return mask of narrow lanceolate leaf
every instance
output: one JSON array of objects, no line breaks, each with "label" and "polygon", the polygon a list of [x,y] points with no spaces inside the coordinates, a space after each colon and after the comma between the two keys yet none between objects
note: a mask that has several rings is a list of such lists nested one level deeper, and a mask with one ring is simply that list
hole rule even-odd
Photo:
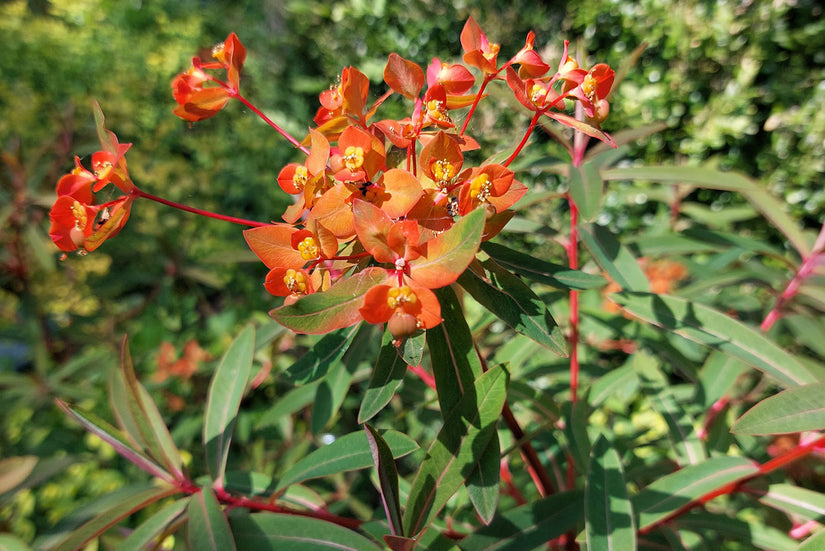
[{"label": "narrow lanceolate leaf", "polygon": [[[767,551],[801,551],[802,547],[784,531],[761,523],[749,522],[723,514],[715,514],[701,510],[694,510],[673,520],[668,526],[681,532],[688,531],[695,534],[715,533],[720,540],[735,542],[747,549],[759,549]],[[820,546],[810,550],[821,550]]]},{"label": "narrow lanceolate leaf", "polygon": [[607,180],[647,180],[663,182],[690,184],[705,188],[741,192],[750,203],[775,225],[804,258],[810,253],[810,245],[796,222],[785,212],[785,205],[771,196],[755,182],[737,172],[726,172],[711,168],[703,167],[671,166],[642,166],[610,169],[602,172],[602,179]]},{"label": "narrow lanceolate leaf", "polygon": [[344,328],[329,333],[319,340],[308,352],[304,354],[291,366],[287,369],[285,373],[289,380],[299,384],[305,384],[324,377],[330,369],[344,353],[352,342],[355,335],[358,330],[358,325]]},{"label": "narrow lanceolate leaf", "polygon": [[498,434],[494,432],[487,446],[477,459],[475,468],[466,482],[468,494],[477,514],[484,524],[489,524],[492,520],[497,508],[500,489],[501,452]]},{"label": "narrow lanceolate leaf", "polygon": [[762,495],[758,500],[762,503],[785,512],[790,516],[820,522],[825,522],[825,494],[789,484],[771,484],[766,494]]},{"label": "narrow lanceolate leaf", "polygon": [[[321,477],[352,470],[368,468],[373,465],[372,453],[365,433],[358,431],[338,438],[333,442],[314,451],[300,460],[283,474],[276,489],[276,492],[290,485],[309,479]],[[407,436],[397,431],[388,431],[382,435],[384,440],[391,450],[393,458],[402,457],[418,449],[418,444]]]},{"label": "narrow lanceolate leaf", "polygon": [[219,487],[222,485],[232,434],[241,400],[246,389],[252,365],[255,336],[254,326],[249,325],[234,340],[224,355],[213,376],[209,388],[204,416],[203,437],[207,466],[211,475]]},{"label": "narrow lanceolate leaf", "polygon": [[732,432],[741,434],[762,435],[792,433],[807,431],[817,431],[825,429],[825,405],[822,400],[825,393],[825,383],[813,383],[798,387],[790,388],[759,402],[735,422],[731,429]]},{"label": "narrow lanceolate leaf", "polygon": [[702,442],[696,432],[693,420],[688,413],[674,397],[669,381],[659,368],[658,360],[653,356],[643,351],[638,351],[633,355],[632,364],[641,384],[641,388],[645,393],[654,409],[664,418],[668,426],[670,438],[678,455],[680,464],[696,464],[705,460],[707,456]]},{"label": "narrow lanceolate leaf", "polygon": [[795,386],[816,382],[816,377],[794,357],[779,347],[758,331],[710,307],[675,296],[640,293],[623,292],[610,294],[608,297],[637,318],[670,331],[692,341],[705,345],[740,359],[772,377],[785,386]]},{"label": "narrow lanceolate leaf", "polygon": [[275,320],[292,330],[301,333],[321,334],[355,324],[361,317],[358,311],[363,303],[363,296],[370,289],[387,279],[387,271],[381,268],[371,267],[338,282],[326,291],[315,293],[302,297],[292,304],[271,310],[270,314]]},{"label": "narrow lanceolate leaf", "polygon": [[550,263],[543,260],[515,250],[497,243],[486,242],[481,245],[481,249],[502,266],[506,267],[514,273],[540,283],[543,283],[556,288],[578,290],[585,290],[602,287],[607,283],[603,277],[571,269],[565,266]]},{"label": "narrow lanceolate leaf", "polygon": [[625,290],[646,291],[650,289],[649,282],[637,260],[629,250],[620,244],[618,240],[610,233],[608,229],[597,225],[593,225],[588,228],[582,228],[580,234],[582,241],[598,264],[608,274],[610,278]]},{"label": "narrow lanceolate leaf", "polygon": [[382,500],[392,535],[397,536],[403,536],[403,531],[399,492],[398,476],[392,452],[384,440],[372,426],[364,424],[373,460],[378,476]]},{"label": "narrow lanceolate leaf", "polygon": [[581,167],[571,166],[569,174],[569,192],[571,198],[579,210],[582,220],[587,221],[591,221],[599,211],[600,204],[603,191],[603,182],[598,170],[594,164],[589,162],[584,162]]},{"label": "narrow lanceolate leaf", "polygon": [[129,351],[128,343],[124,337],[121,354],[122,360],[122,373],[125,384],[125,396],[130,415],[136,426],[141,443],[146,451],[148,456],[158,462],[177,479],[183,478],[182,463],[179,451],[174,443],[159,411],[146,390],[138,381],[135,373]]},{"label": "narrow lanceolate leaf", "polygon": [[190,499],[188,510],[188,543],[189,549],[196,549],[200,551],[231,551],[236,549],[231,529],[221,506],[211,488],[207,487],[196,493]]},{"label": "narrow lanceolate leaf", "polygon": [[726,456],[713,458],[697,465],[691,465],[657,480],[643,490],[632,499],[633,508],[638,516],[638,529],[642,530],[664,519],[704,497],[724,488],[728,485],[757,473],[759,468],[746,458]]},{"label": "narrow lanceolate leaf", "polygon": [[118,551],[143,551],[147,549],[152,548],[161,542],[157,540],[167,527],[182,516],[189,503],[189,498],[185,498],[171,503],[155,513],[148,519],[144,521],[124,540],[117,545]]},{"label": "narrow lanceolate leaf", "polygon": [[118,501],[96,516],[75,530],[53,548],[53,551],[74,551],[81,548],[92,539],[98,536],[125,518],[155,502],[179,492],[178,488],[166,487],[137,488],[132,491],[126,490],[120,491]]},{"label": "narrow lanceolate leaf", "polygon": [[326,550],[341,551],[378,551],[378,547],[368,539],[353,531],[332,523],[308,517],[264,512],[233,517],[230,522],[238,548],[259,551],[322,551]]},{"label": "narrow lanceolate leaf", "polygon": [[482,374],[482,368],[469,327],[454,291],[449,286],[435,291],[442,308],[443,322],[426,332],[427,347],[430,354],[440,409],[444,418],[456,406],[465,392],[472,387],[474,382]]},{"label": "narrow lanceolate leaf", "polygon": [[523,281],[491,260],[479,263],[483,268],[481,275],[472,269],[465,270],[457,282],[480,304],[519,333],[523,334],[560,356],[567,357],[566,341],[559,327],[544,303]]},{"label": "narrow lanceolate leaf", "polygon": [[407,367],[406,363],[393,343],[393,337],[386,331],[383,338],[382,346],[375,364],[370,381],[362,399],[358,417],[358,423],[364,423],[370,419],[386,406],[392,398],[403,380]]},{"label": "narrow lanceolate leaf", "polygon": [[604,436],[600,436],[594,445],[591,453],[585,491],[585,528],[588,551],[617,550],[633,551],[637,548],[635,523],[632,506],[629,500],[620,457]]},{"label": "narrow lanceolate leaf", "polygon": [[598,139],[610,146],[615,148],[617,146],[612,137],[608,134],[589,124],[564,113],[552,111],[547,111],[545,114],[549,117],[556,120],[561,123],[580,131],[587,135]]},{"label": "narrow lanceolate leaf", "polygon": [[505,400],[508,375],[502,366],[497,366],[480,376],[471,389],[467,389],[458,404],[446,418],[444,424],[415,477],[410,490],[404,520],[404,534],[412,538],[423,530],[464,482],[476,463],[475,450],[485,448],[492,437]]},{"label": "narrow lanceolate leaf", "polygon": [[553,495],[535,502],[508,510],[496,516],[490,524],[479,529],[458,543],[461,551],[528,551],[547,548],[547,543],[579,524],[584,514],[584,497],[582,491],[572,491]]},{"label": "narrow lanceolate leaf", "polygon": [[72,408],[58,399],[56,403],[62,410],[79,423],[88,431],[97,436],[110,445],[122,456],[140,468],[152,475],[170,482],[174,479],[164,468],[128,443],[120,432],[103,420],[90,413],[82,413]]},{"label": "narrow lanceolate leaf", "polygon": [[417,284],[430,288],[436,288],[448,285],[456,280],[474,258],[480,244],[484,225],[485,209],[475,209],[455,223],[452,227],[424,244],[422,256],[409,262],[410,270],[410,276]]}]

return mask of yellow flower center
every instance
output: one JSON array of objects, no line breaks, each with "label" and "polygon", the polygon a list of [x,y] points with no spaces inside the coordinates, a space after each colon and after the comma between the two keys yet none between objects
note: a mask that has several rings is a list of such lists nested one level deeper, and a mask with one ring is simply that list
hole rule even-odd
[{"label": "yellow flower center", "polygon": [[319,254],[319,250],[316,242],[314,238],[310,236],[308,236],[301,241],[298,245],[298,249],[301,255],[304,260],[313,260],[318,258]]},{"label": "yellow flower center", "polygon": [[72,213],[75,219],[75,228],[80,230],[84,230],[87,224],[87,217],[86,212],[83,206],[79,201],[75,200],[71,208]]},{"label": "yellow flower center", "polygon": [[212,57],[216,59],[222,63],[226,63],[225,47],[225,43],[221,42],[213,47],[211,53]]},{"label": "yellow flower center", "polygon": [[293,182],[297,188],[302,190],[306,184],[309,176],[307,168],[303,166],[297,167],[293,176]]},{"label": "yellow flower center", "polygon": [[472,180],[470,187],[470,197],[478,200],[484,202],[490,194],[492,184],[489,179],[489,177],[486,173],[482,173]]},{"label": "yellow flower center", "polygon": [[547,94],[547,90],[539,83],[535,83],[531,90],[531,94],[530,98],[532,102],[538,106],[542,105]]},{"label": "yellow flower center", "polygon": [[445,159],[433,161],[431,168],[437,184],[442,187],[455,177],[455,166]]},{"label": "yellow flower center", "polygon": [[566,60],[561,69],[560,72],[563,75],[571,71],[579,68],[578,62],[572,57],[568,55]]},{"label": "yellow flower center", "polygon": [[294,294],[307,294],[308,286],[307,276],[302,272],[297,271],[293,269],[288,269],[283,279],[285,286]]},{"label": "yellow flower center", "polygon": [[417,303],[417,297],[410,287],[405,285],[405,286],[392,288],[388,291],[387,304],[391,309],[395,309],[406,306],[406,305],[413,306]]},{"label": "yellow flower center", "polygon": [[588,73],[585,77],[581,85],[582,91],[592,103],[595,99],[597,85],[597,81],[593,76]]},{"label": "yellow flower center", "polygon": [[430,100],[427,104],[427,115],[430,119],[440,121],[450,121],[450,118],[444,105],[444,103],[438,100]]},{"label": "yellow flower center", "polygon": [[483,55],[488,61],[492,61],[496,57],[500,50],[500,45],[496,43],[491,43],[487,52],[483,53]]},{"label": "yellow flower center", "polygon": [[359,146],[348,146],[345,151],[344,159],[344,164],[349,171],[353,172],[361,168],[364,162],[364,150]]},{"label": "yellow flower center", "polygon": [[96,179],[100,180],[108,176],[113,166],[111,162],[105,161],[97,164],[94,168],[94,172]]}]

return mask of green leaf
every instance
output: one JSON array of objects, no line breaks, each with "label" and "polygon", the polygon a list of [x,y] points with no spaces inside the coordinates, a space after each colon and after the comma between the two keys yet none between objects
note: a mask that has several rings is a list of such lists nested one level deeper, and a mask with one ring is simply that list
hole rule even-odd
[{"label": "green leaf", "polygon": [[190,501],[188,497],[171,503],[162,508],[140,524],[126,539],[119,543],[117,547],[118,551],[143,551],[158,543],[157,539],[167,527],[182,516]]},{"label": "green leaf", "polygon": [[374,428],[368,424],[364,424],[370,450],[378,476],[381,495],[388,521],[390,525],[392,535],[403,535],[403,529],[399,493],[398,475],[391,449]]},{"label": "green leaf", "polygon": [[585,491],[585,528],[588,551],[613,550],[633,550],[637,549],[636,532],[632,506],[628,495],[620,458],[607,439],[602,435],[596,440],[591,453]]},{"label": "green leaf", "polygon": [[103,420],[90,413],[83,413],[72,408],[58,399],[56,403],[61,409],[91,433],[97,436],[114,448],[116,452],[140,468],[152,475],[172,483],[173,478],[166,470],[142,452],[136,449],[130,444],[126,442],[122,434],[116,429]]},{"label": "green leaf", "polygon": [[454,282],[470,263],[475,256],[480,244],[484,225],[485,209],[476,209],[463,217],[450,228],[424,244],[422,255],[408,263],[410,276],[417,284],[430,288],[438,288]]},{"label": "green leaf", "polygon": [[382,347],[375,364],[370,381],[362,399],[358,417],[358,423],[364,423],[377,414],[392,398],[403,380],[407,367],[406,363],[399,353],[398,349],[393,344],[393,337],[386,331],[383,337]]},{"label": "green leaf", "polygon": [[570,168],[568,184],[570,196],[576,206],[579,209],[579,213],[583,221],[591,221],[598,213],[603,191],[603,181],[596,166],[589,162],[584,162],[581,167],[571,166]]},{"label": "green leaf", "polygon": [[482,374],[482,367],[476,351],[473,338],[455,293],[449,286],[435,291],[441,305],[443,322],[426,332],[426,337],[442,416],[446,417],[467,390],[473,386],[475,379]]},{"label": "green leaf", "polygon": [[256,429],[262,429],[277,425],[280,422],[297,411],[306,407],[312,403],[316,395],[318,387],[322,381],[318,381],[294,388],[278,399],[273,406],[264,413],[258,421],[256,425]]},{"label": "green leaf", "polygon": [[128,341],[124,338],[121,351],[122,374],[124,382],[124,396],[130,417],[138,434],[134,435],[138,437],[148,456],[162,465],[178,481],[184,477],[182,470],[182,461],[179,451],[174,443],[162,417],[151,397],[137,379],[133,366],[128,345]]},{"label": "green leaf", "polygon": [[566,421],[564,425],[564,433],[568,443],[568,450],[576,466],[580,472],[586,472],[587,467],[592,447],[587,430],[588,420],[590,413],[589,405],[586,401],[568,402],[562,405],[563,414]]},{"label": "green leaf", "polygon": [[710,459],[702,463],[688,466],[655,481],[631,499],[633,507],[638,516],[638,529],[643,530],[685,508],[704,496],[751,475],[758,473],[758,468],[751,460],[741,457],[725,456]]},{"label": "green leaf", "polygon": [[238,548],[259,551],[322,551],[326,549],[337,551],[376,551],[380,549],[368,539],[353,531],[332,523],[308,517],[263,512],[254,514],[233,517],[230,521]]},{"label": "green leaf", "polygon": [[211,488],[206,487],[191,496],[188,508],[188,548],[200,551],[230,551],[236,549],[232,531],[220,504]]},{"label": "green leaf", "polygon": [[579,524],[584,515],[584,495],[579,490],[555,494],[537,501],[505,511],[496,516],[489,525],[480,528],[459,542],[460,549],[464,551],[528,551],[547,548],[547,543]]},{"label": "green leaf", "polygon": [[466,487],[471,501],[478,516],[484,524],[489,524],[492,520],[497,508],[500,490],[501,455],[499,436],[495,431],[488,444],[477,459],[475,468],[466,481]]},{"label": "green leaf", "polygon": [[602,172],[603,180],[646,180],[687,184],[713,189],[741,192],[751,204],[765,216],[790,242],[802,257],[806,257],[810,252],[810,243],[796,223],[786,212],[784,204],[771,196],[757,183],[736,172],[727,172],[705,167],[671,166],[641,166],[610,169]]},{"label": "green leaf", "polygon": [[24,541],[10,534],[0,534],[0,551],[31,551],[32,548],[27,545]]},{"label": "green leaf", "polygon": [[0,494],[7,492],[22,484],[33,471],[39,460],[38,456],[30,455],[25,456],[20,456],[8,457],[0,459]]},{"label": "green leaf", "polygon": [[[276,489],[276,493],[287,486],[309,479],[326,476],[352,470],[368,468],[373,465],[372,455],[367,437],[364,432],[359,431],[339,437],[335,441],[316,450],[300,460],[283,474]],[[404,434],[397,431],[388,431],[382,436],[390,448],[394,458],[402,457],[418,449],[417,443]]]},{"label": "green leaf", "polygon": [[795,386],[817,381],[815,376],[791,355],[780,348],[760,332],[730,317],[707,306],[678,297],[645,293],[621,292],[607,296],[634,316],[646,322],[663,328],[687,339],[715,349],[740,359],[771,376],[785,386]]},{"label": "green leaf", "polygon": [[364,296],[369,289],[384,282],[387,278],[387,271],[382,268],[370,267],[340,281],[327,290],[302,297],[293,303],[270,311],[270,315],[277,321],[292,330],[301,333],[322,334],[353,325],[361,319],[359,309],[362,305]]},{"label": "green leaf", "polygon": [[825,547],[825,530],[820,530],[810,536],[799,545],[796,551],[822,551]]},{"label": "green leaf", "polygon": [[647,397],[649,402],[658,413],[663,416],[668,426],[670,438],[679,457],[681,464],[697,464],[705,460],[707,456],[703,445],[696,432],[693,420],[677,401],[673,395],[671,384],[659,368],[658,359],[642,351],[638,351],[633,356],[633,365],[641,383],[641,387]]},{"label": "green leaf", "polygon": [[68,536],[53,547],[53,551],[74,551],[81,548],[87,543],[104,532],[111,527],[132,514],[159,500],[179,492],[178,488],[170,487],[149,487],[142,486],[135,488],[128,488],[120,490],[117,494],[117,501],[113,503],[103,511],[72,532]]},{"label": "green leaf", "polygon": [[411,487],[404,519],[405,535],[414,537],[426,527],[471,473],[478,456],[488,444],[493,434],[505,400],[508,375],[502,366],[498,366],[481,375],[472,387],[466,389],[458,404],[447,416],[438,436],[431,446],[416,475]]},{"label": "green leaf", "polygon": [[459,277],[458,282],[476,301],[516,331],[525,335],[558,355],[567,357],[566,341],[558,325],[542,300],[521,280],[491,260],[479,263],[483,268],[483,274],[479,274],[472,268],[467,270]]},{"label": "green leaf", "polygon": [[480,248],[497,262],[517,274],[537,282],[546,284],[555,288],[579,290],[585,290],[602,287],[608,282],[602,277],[571,269],[565,266],[553,264],[494,242],[484,242]]},{"label": "green leaf", "polygon": [[649,291],[650,287],[648,279],[639,265],[638,261],[628,249],[621,245],[608,229],[597,225],[592,225],[588,227],[581,227],[580,237],[594,259],[609,276],[615,282],[623,289],[637,291]]},{"label": "green leaf", "polygon": [[255,337],[254,327],[249,325],[236,337],[224,355],[213,376],[209,386],[204,417],[203,438],[207,467],[216,484],[221,488],[233,431],[241,401],[245,392],[252,366]]},{"label": "green leaf", "polygon": [[423,358],[423,354],[426,344],[426,331],[421,331],[405,339],[398,350],[399,353],[406,364],[412,366],[419,366]]},{"label": "green leaf", "polygon": [[759,502],[782,511],[792,517],[800,517],[806,520],[814,520],[821,523],[825,520],[825,496],[820,492],[811,490],[788,484],[779,483],[770,485],[767,493],[759,497]]},{"label": "green leaf", "polygon": [[793,433],[807,431],[817,431],[825,428],[825,404],[823,404],[823,396],[825,392],[825,383],[813,383],[797,387],[790,388],[759,402],[743,415],[733,424],[731,431],[738,434],[765,435]]},{"label": "green leaf", "polygon": [[305,384],[324,377],[330,368],[344,353],[351,344],[359,326],[353,325],[329,333],[319,340],[308,352],[304,354],[291,366],[286,371],[286,375],[289,380],[298,384]]},{"label": "green leaf", "polygon": [[736,542],[748,549],[762,549],[766,551],[797,551],[797,542],[782,531],[760,522],[749,522],[723,514],[715,514],[697,510],[673,520],[671,525],[676,529],[689,530],[698,534],[705,535],[712,532],[731,542]]}]

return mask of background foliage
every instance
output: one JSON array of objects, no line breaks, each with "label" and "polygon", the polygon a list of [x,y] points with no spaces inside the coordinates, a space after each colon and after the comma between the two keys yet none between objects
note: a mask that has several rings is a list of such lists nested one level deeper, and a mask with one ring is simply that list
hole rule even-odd
[{"label": "background foliage", "polygon": [[[190,128],[171,114],[170,78],[186,66],[197,45],[206,49],[234,29],[252,53],[245,68],[245,93],[295,135],[301,135],[315,110],[317,95],[346,64],[360,67],[376,84],[390,51],[425,64],[433,56],[459,52],[458,35],[467,15],[473,15],[490,36],[516,51],[520,37],[532,28],[544,43],[566,38],[616,67],[644,42],[648,45],[614,97],[608,129],[634,128],[663,121],[667,128],[631,148],[628,156],[640,164],[670,162],[693,165],[709,161],[758,178],[807,226],[817,228],[825,210],[825,85],[825,22],[818,2],[590,1],[538,5],[533,2],[313,2],[103,1],[33,0],[0,2],[0,104],[2,284],[0,300],[0,389],[5,408],[0,420],[0,455],[41,458],[26,487],[0,494],[0,528],[31,544],[81,504],[139,477],[138,471],[68,420],[52,403],[57,395],[106,417],[105,383],[124,333],[128,333],[138,371],[160,404],[179,446],[196,454],[203,403],[213,366],[244,322],[255,319],[271,331],[272,373],[244,409],[237,426],[245,452],[229,454],[234,468],[269,473],[292,464],[317,445],[331,425],[329,416],[308,406],[312,396],[291,394],[292,384],[281,375],[308,347],[270,324],[265,312],[274,305],[260,284],[266,270],[247,253],[239,229],[143,202],[119,238],[92,255],[59,261],[48,240],[48,211],[57,177],[71,167],[70,153],[89,155],[96,149],[90,98],[97,99],[123,142],[134,142],[129,161],[134,179],[144,188],[172,199],[257,220],[277,219],[288,200],[273,182],[280,167],[294,159],[292,151],[240,105],[230,105],[227,113]],[[650,236],[667,223],[672,201],[659,186],[615,182],[607,189],[598,223],[626,236]],[[681,198],[697,223],[772,239],[779,259],[787,245],[732,192],[697,190]],[[436,412],[423,401],[427,390],[419,381],[405,381],[405,405],[420,403],[412,411],[395,402],[387,422],[403,423],[412,438],[433,439]],[[614,400],[615,430],[635,437],[646,430],[653,449],[663,434],[660,418],[637,407],[632,388]],[[361,389],[369,375],[369,361],[355,361],[348,369],[354,391],[333,399],[343,403],[335,430],[356,431]],[[351,492],[353,510],[372,511],[367,481],[342,475],[315,488],[320,493]],[[768,290],[750,296],[739,289],[713,298],[718,308],[737,308],[747,320],[758,322]],[[521,375],[549,389],[564,387],[563,366],[524,357]],[[471,133],[506,142],[511,120],[494,118],[492,108],[475,120]],[[594,293],[589,297],[591,342],[609,342],[614,328],[603,319],[601,297]],[[561,248],[545,233],[526,233],[519,238],[524,247],[549,260],[561,261]],[[593,347],[584,361],[598,374],[621,363],[621,355]],[[564,215],[558,201],[524,212],[523,225]],[[561,158],[561,152],[545,137],[535,147],[534,167]],[[277,397],[291,396],[297,419],[282,418],[268,406]],[[786,274],[780,259],[753,267],[779,284]],[[493,328],[484,345],[502,358],[511,354]],[[687,266],[692,276],[715,266],[695,257]],[[673,354],[699,361],[694,349],[673,343]],[[488,327],[482,311],[470,311],[473,329]],[[821,344],[811,337],[803,346],[822,356]],[[561,189],[562,181],[541,176],[548,190]],[[821,472],[801,473],[818,489]],[[713,219],[723,206],[728,215]]]}]

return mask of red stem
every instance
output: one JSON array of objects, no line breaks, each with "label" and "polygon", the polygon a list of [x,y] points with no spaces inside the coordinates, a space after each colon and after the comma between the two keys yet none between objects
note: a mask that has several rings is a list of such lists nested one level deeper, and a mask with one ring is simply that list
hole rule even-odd
[{"label": "red stem", "polygon": [[512,161],[517,157],[525,146],[528,140],[531,135],[544,111],[542,110],[535,112],[529,126],[522,139],[512,154],[508,158],[507,160],[502,163],[505,167],[509,166]]},{"label": "red stem", "polygon": [[253,227],[260,227],[269,225],[270,224],[220,214],[192,207],[168,200],[151,194],[142,190],[135,186],[130,193],[134,196],[144,198],[181,210],[207,217],[238,224]]},{"label": "red stem", "polygon": [[465,132],[468,125],[472,117],[479,102],[488,83],[494,79],[497,73],[493,74],[485,74],[483,81],[465,120],[459,133],[459,136],[462,136]]},{"label": "red stem", "polygon": [[238,91],[229,89],[231,93],[248,108],[251,110],[293,145],[307,155],[309,155],[309,150],[294,138],[268,117],[259,109],[245,98]]},{"label": "red stem", "polygon": [[502,413],[504,421],[520,448],[522,457],[527,465],[528,472],[535,483],[539,491],[543,497],[554,494],[555,489],[549,475],[541,462],[537,453],[529,441],[525,439],[525,434],[520,426],[508,404],[505,402]]}]

